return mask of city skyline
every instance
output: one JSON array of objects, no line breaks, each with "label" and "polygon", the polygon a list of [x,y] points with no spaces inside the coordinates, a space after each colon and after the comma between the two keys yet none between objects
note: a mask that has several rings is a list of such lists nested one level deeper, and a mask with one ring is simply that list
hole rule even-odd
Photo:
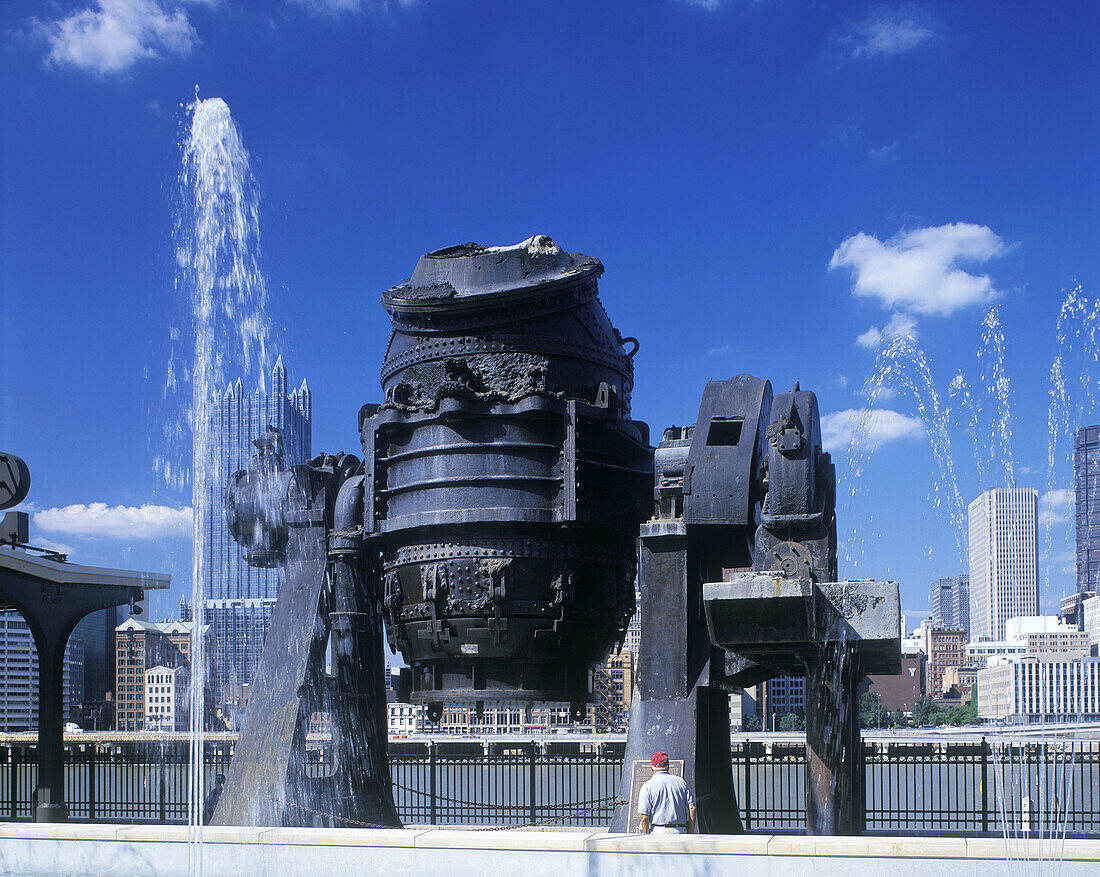
[{"label": "city skyline", "polygon": [[910,623],[927,615],[930,583],[966,572],[966,504],[987,488],[1017,485],[1039,491],[1042,611],[1052,612],[1074,585],[1072,432],[1097,420],[1095,336],[1100,255],[1093,244],[1100,208],[1096,128],[1081,109],[1080,84],[1097,76],[1096,5],[1071,1],[1052,10],[941,2],[801,5],[733,0],[532,4],[420,2],[341,4],[65,0],[49,6],[14,0],[0,5],[3,35],[0,281],[4,290],[0,447],[25,457],[33,473],[31,542],[70,550],[77,562],[171,572],[172,591],[151,597],[146,618],[168,618],[190,584],[191,492],[160,477],[168,350],[186,347],[171,232],[180,140],[194,94],[223,97],[239,125],[260,192],[261,265],[267,276],[273,347],[310,379],[315,449],[359,453],[356,419],[361,404],[380,401],[377,373],[390,328],[378,296],[410,273],[423,252],[464,241],[509,245],[539,232],[604,261],[601,298],[622,333],[639,338],[633,413],[657,436],[670,424],[691,423],[704,382],[747,372],[770,377],[778,392],[798,381],[819,395],[826,445],[837,465],[841,576],[898,579]]}]

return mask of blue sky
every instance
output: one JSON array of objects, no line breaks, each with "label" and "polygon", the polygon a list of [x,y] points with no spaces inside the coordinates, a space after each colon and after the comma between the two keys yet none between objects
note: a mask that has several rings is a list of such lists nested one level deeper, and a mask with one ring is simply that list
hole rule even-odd
[{"label": "blue sky", "polygon": [[[1057,429],[1050,466],[1051,365],[1060,354],[1070,377],[1054,421],[1100,421],[1096,336],[1098,283],[1098,5],[1089,2],[807,3],[794,0],[611,0],[571,2],[128,0],[5,3],[0,5],[3,66],[0,81],[0,446],[29,460],[34,541],[69,547],[78,562],[172,571],[174,595],[153,601],[154,618],[173,610],[190,570],[185,492],[166,488],[155,476],[169,335],[180,308],[173,282],[172,205],[187,104],[195,95],[224,98],[240,127],[261,195],[262,256],[274,336],[295,384],[305,377],[314,393],[314,450],[357,450],[356,412],[379,395],[377,375],[389,327],[379,293],[410,274],[420,253],[457,242],[514,243],[538,232],[605,262],[601,298],[619,330],[640,339],[633,413],[653,428],[693,421],[704,382],[745,372],[817,391],[841,485],[842,575],[897,578],[913,624],[927,607],[930,581],[965,570],[930,435],[947,434],[961,501],[1013,480],[1044,495],[1043,595],[1050,607],[1072,584],[1069,454]],[[943,431],[922,422],[920,399],[888,381],[870,398],[864,387],[886,357],[906,366],[917,349],[942,408]],[[1080,312],[1058,321],[1063,301],[1079,285]],[[968,387],[977,409],[961,409],[951,381]]]}]

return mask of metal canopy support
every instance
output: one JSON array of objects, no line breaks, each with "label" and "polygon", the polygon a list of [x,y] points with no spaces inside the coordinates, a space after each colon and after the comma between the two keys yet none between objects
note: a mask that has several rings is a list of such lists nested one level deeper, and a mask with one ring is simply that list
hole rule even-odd
[{"label": "metal canopy support", "polygon": [[168,588],[170,576],[150,573],[87,567],[39,558],[17,548],[0,548],[0,600],[16,608],[27,622],[35,641],[39,663],[38,781],[32,799],[32,816],[38,822],[65,822],[68,817],[64,791],[64,775],[62,677],[64,656],[69,637],[79,621],[91,612],[120,605],[132,604],[143,599],[145,590]]}]

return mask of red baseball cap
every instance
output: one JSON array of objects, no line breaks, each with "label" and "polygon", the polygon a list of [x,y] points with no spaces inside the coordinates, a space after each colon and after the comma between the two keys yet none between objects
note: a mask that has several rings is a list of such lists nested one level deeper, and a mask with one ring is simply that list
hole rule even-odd
[{"label": "red baseball cap", "polygon": [[651,767],[655,768],[668,766],[669,760],[668,754],[662,751],[653,752],[651,759]]}]

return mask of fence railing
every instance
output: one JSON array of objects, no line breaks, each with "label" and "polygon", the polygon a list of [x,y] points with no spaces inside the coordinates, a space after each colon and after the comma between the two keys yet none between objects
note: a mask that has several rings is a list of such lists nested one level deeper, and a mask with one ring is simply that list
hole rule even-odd
[{"label": "fence railing", "polygon": [[[977,832],[1100,835],[1100,741],[1020,741],[983,738],[980,742],[864,742],[867,829],[907,833]],[[401,820],[407,824],[523,825],[553,820],[559,825],[598,826],[609,823],[623,763],[621,754],[545,753],[535,745],[511,748],[503,754],[459,754],[431,744],[390,753],[394,798]],[[138,822],[187,822],[189,749],[182,744],[100,745],[69,745],[66,749],[66,799],[72,819]],[[805,826],[805,745],[800,741],[748,742],[732,744],[734,784],[745,827],[750,830],[799,830]],[[32,746],[0,746],[0,820],[28,819],[38,770]],[[230,744],[207,745],[204,768],[207,788],[211,788],[216,774],[228,772]],[[327,772],[328,755],[322,750],[312,750],[317,775]]]}]

